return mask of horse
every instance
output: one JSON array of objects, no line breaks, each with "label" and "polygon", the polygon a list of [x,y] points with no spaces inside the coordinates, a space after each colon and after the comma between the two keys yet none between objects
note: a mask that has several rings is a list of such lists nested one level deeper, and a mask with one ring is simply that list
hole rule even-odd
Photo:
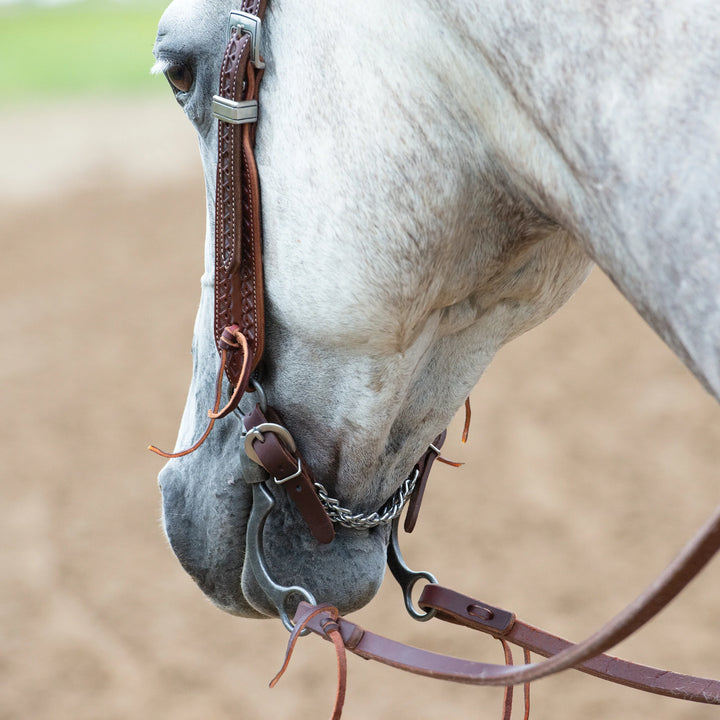
[{"label": "horse", "polygon": [[[719,10],[708,0],[682,4],[570,1],[556,3],[411,0],[336,4],[325,0],[271,0],[265,16],[261,49],[266,66],[257,129],[256,158],[261,181],[265,296],[265,352],[260,370],[263,393],[279,411],[317,481],[355,512],[373,512],[395,495],[421,456],[445,428],[502,345],[544,321],[571,297],[596,263],[711,394],[720,400],[720,124]],[[247,617],[272,617],[278,614],[247,558],[247,526],[254,505],[251,486],[266,476],[242,451],[243,424],[232,412],[191,455],[170,459],[160,473],[164,526],[175,555],[204,593],[223,611]],[[213,331],[214,256],[218,126],[210,111],[226,44],[231,0],[174,0],[162,16],[154,49],[155,71],[166,75],[175,98],[197,131],[207,190],[207,228],[200,303],[193,334],[193,374],[175,450],[198,443],[214,401],[218,358]],[[332,543],[317,542],[281,488],[271,486],[273,507],[262,535],[268,573],[281,585],[301,587],[345,613],[369,603],[382,581],[390,532],[386,523],[365,529],[337,526]],[[255,392],[239,400],[243,414],[253,409]]]}]

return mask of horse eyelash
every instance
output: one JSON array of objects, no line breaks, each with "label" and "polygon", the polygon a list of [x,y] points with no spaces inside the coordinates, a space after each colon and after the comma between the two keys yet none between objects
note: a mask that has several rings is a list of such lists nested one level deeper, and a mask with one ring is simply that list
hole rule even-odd
[{"label": "horse eyelash", "polygon": [[163,59],[157,60],[150,70],[150,75],[159,75],[163,74],[171,67],[176,63],[168,59]]}]

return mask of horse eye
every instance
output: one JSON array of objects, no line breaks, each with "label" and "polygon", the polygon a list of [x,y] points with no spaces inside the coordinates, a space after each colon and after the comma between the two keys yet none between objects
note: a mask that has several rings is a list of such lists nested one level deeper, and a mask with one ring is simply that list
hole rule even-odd
[{"label": "horse eye", "polygon": [[194,80],[192,71],[187,65],[179,63],[174,63],[164,72],[173,89],[179,92],[187,92],[191,89]]}]

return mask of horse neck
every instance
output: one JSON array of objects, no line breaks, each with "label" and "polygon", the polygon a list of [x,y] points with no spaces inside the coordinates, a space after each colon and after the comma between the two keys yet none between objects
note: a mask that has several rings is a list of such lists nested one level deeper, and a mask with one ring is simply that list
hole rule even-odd
[{"label": "horse neck", "polygon": [[478,135],[490,158],[507,173],[509,182],[543,213],[567,229],[715,397],[720,398],[720,297],[717,291],[720,247],[716,239],[720,206],[715,189],[720,172],[717,123],[720,99],[711,89],[717,86],[720,69],[716,51],[717,13],[711,3],[694,3],[692,7],[655,3],[635,12],[618,0],[600,5],[588,0],[541,6],[527,1],[483,2],[476,0],[443,8],[456,44],[458,78],[470,116],[477,118]]}]

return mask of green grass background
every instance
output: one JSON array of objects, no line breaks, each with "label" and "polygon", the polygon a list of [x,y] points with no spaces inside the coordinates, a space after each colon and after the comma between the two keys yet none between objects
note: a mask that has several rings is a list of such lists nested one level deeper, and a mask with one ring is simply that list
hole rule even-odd
[{"label": "green grass background", "polygon": [[151,51],[159,18],[170,0],[135,0],[127,3],[110,0],[87,0],[66,5],[44,7],[27,4],[0,6],[0,106],[25,101],[57,100],[91,94],[109,96],[157,91],[159,79],[148,74],[153,61]]}]

